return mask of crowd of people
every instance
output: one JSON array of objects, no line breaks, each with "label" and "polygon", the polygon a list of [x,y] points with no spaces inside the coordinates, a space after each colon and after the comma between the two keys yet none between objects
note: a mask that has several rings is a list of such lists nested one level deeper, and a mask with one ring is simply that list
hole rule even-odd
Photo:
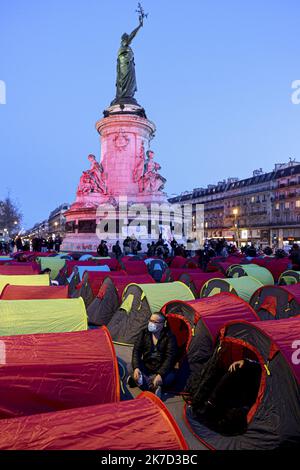
[{"label": "crowd of people", "polygon": [[57,234],[54,239],[51,235],[47,238],[41,237],[35,237],[31,239],[23,239],[19,236],[13,239],[6,241],[0,241],[0,253],[4,255],[8,255],[16,251],[26,251],[43,252],[54,251],[59,252],[62,241],[61,237]]}]

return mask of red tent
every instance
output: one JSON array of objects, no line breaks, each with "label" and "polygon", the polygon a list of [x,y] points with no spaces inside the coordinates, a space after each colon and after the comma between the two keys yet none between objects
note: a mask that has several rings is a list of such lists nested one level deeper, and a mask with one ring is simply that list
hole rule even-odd
[{"label": "red tent", "polygon": [[195,297],[199,297],[200,295],[201,290],[203,286],[209,279],[218,278],[224,278],[224,276],[221,272],[216,274],[217,273],[209,273],[197,272],[197,270],[191,270],[193,271],[185,272],[179,277],[179,281],[184,282],[192,291],[195,296]]},{"label": "red tent", "polygon": [[184,274],[201,274],[204,272],[199,268],[192,269],[184,268],[171,268],[173,267],[169,268],[169,277],[170,277],[172,281],[178,281],[180,277]]},{"label": "red tent", "polygon": [[180,256],[175,256],[172,260],[170,266],[170,268],[187,268],[192,269],[197,268],[197,264],[195,261],[195,260],[187,258]]},{"label": "red tent", "polygon": [[281,320],[281,319],[300,315],[300,285],[298,282],[297,284],[285,286],[273,285],[269,285],[263,286],[255,291],[251,298],[249,303],[254,309],[261,320]]},{"label": "red tent", "polygon": [[[255,401],[250,408],[247,415],[247,429],[240,434],[226,435],[211,429],[208,423],[192,414],[192,407],[186,408],[186,417],[193,432],[201,441],[211,448],[219,450],[251,450],[299,449],[300,435],[300,402],[299,398],[300,374],[299,348],[300,324],[299,317],[274,321],[250,323],[244,321],[235,321],[227,323],[221,331],[220,338],[211,361],[203,372],[201,379],[205,381],[215,373],[216,367],[222,367],[225,372],[232,362],[245,359],[254,359],[261,367],[260,382]],[[208,396],[215,386],[212,381],[208,386],[207,390]]]},{"label": "red tent", "polygon": [[169,451],[176,450],[188,450],[185,440],[176,422],[166,407],[155,395],[145,391],[137,399],[97,406],[93,406],[77,409],[4,420],[0,420],[0,449],[5,450],[138,450],[165,450]]},{"label": "red tent", "polygon": [[29,415],[98,404],[115,402],[119,400],[119,377],[117,361],[115,353],[108,330],[104,327],[99,329],[69,333],[26,335],[1,337],[2,363],[0,369],[0,418],[9,418]]},{"label": "red tent", "polygon": [[242,320],[250,322],[258,321],[259,319],[255,312],[249,304],[240,298],[227,292],[223,292],[214,296],[190,301],[180,301],[176,300],[166,303],[162,309],[163,314],[175,313],[183,316],[187,318],[194,329],[194,333],[187,353],[189,366],[192,369],[197,366],[206,362],[212,354],[215,341],[220,330],[227,322],[235,320]]},{"label": "red tent", "polygon": [[6,263],[5,262],[6,266],[15,266],[20,267],[22,266],[31,267],[34,272],[40,273],[40,265],[36,261],[28,262],[10,261]]},{"label": "red tent", "polygon": [[11,300],[44,299],[61,299],[68,298],[68,286],[17,286],[8,284],[4,288],[0,296],[0,300]]},{"label": "red tent", "polygon": [[8,265],[0,266],[0,275],[30,275],[39,274],[36,270],[35,271],[31,265],[22,265],[22,263],[18,263],[17,265]]},{"label": "red tent", "polygon": [[130,261],[132,260],[128,260],[123,262],[123,265],[126,272],[131,275],[140,274],[148,274],[148,270],[147,266],[144,261],[136,260]]},{"label": "red tent", "polygon": [[150,275],[120,276],[111,276],[108,274],[104,279],[96,297],[91,301],[87,307],[88,320],[90,324],[97,325],[108,325],[113,315],[120,306],[122,302],[122,295],[126,286],[131,283],[145,284],[154,283],[153,279]]}]

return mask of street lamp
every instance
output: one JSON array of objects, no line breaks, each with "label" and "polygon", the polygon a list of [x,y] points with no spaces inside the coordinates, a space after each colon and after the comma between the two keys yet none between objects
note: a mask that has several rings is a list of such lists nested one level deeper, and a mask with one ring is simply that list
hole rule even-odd
[{"label": "street lamp", "polygon": [[237,218],[238,214],[238,208],[234,208],[232,212],[233,212],[234,218],[234,226],[236,231],[237,243],[237,248],[239,245],[239,234]]}]

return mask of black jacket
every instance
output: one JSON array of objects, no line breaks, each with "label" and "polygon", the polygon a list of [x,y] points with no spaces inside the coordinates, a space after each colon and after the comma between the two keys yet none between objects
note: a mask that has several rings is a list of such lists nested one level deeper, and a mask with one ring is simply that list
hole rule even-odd
[{"label": "black jacket", "polygon": [[172,370],[175,365],[177,358],[177,344],[174,335],[167,329],[163,330],[156,346],[154,346],[152,339],[152,334],[147,329],[143,329],[134,345],[132,359],[132,366],[134,371],[137,368],[141,369],[145,368],[150,372],[148,373],[159,374],[163,379]]}]

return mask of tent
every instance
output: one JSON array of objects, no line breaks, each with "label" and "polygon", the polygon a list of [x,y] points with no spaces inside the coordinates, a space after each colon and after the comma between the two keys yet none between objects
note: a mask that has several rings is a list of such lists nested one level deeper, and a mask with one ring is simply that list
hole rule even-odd
[{"label": "tent", "polygon": [[56,279],[58,275],[60,270],[65,266],[66,260],[59,257],[41,257],[37,258],[37,260],[40,264],[42,272],[45,269],[51,269],[51,271],[50,276],[52,280]]},{"label": "tent", "polygon": [[125,344],[133,344],[138,336],[141,330],[146,327],[151,314],[159,311],[167,301],[174,299],[185,300],[191,300],[195,298],[189,288],[184,284],[180,282],[173,283],[149,284],[129,284],[124,291],[121,306],[114,314],[108,325],[108,328],[114,341]]},{"label": "tent", "polygon": [[22,286],[6,285],[2,291],[0,298],[2,300],[17,300],[50,299],[64,299],[68,298],[68,286]]},{"label": "tent", "polygon": [[3,276],[10,275],[31,275],[38,274],[38,272],[33,269],[32,265],[23,265],[19,262],[18,265],[8,265],[0,266],[0,275],[5,275]]},{"label": "tent", "polygon": [[75,266],[96,266],[107,265],[112,270],[117,270],[121,269],[120,265],[116,259],[112,258],[94,258],[84,261],[78,261],[74,260],[72,261],[66,260],[65,265],[60,271],[57,279],[60,285],[68,283],[68,278],[70,277]]},{"label": "tent", "polygon": [[27,334],[50,333],[81,331],[87,329],[87,317],[83,299],[62,299],[28,300],[2,300],[0,303],[0,336],[22,335]]},{"label": "tent", "polygon": [[300,282],[300,273],[299,271],[291,270],[286,270],[288,271],[284,271],[280,276],[278,282],[281,285],[290,285],[295,284]]},{"label": "tent", "polygon": [[142,450],[162,450],[169,451],[188,450],[187,445],[176,422],[164,404],[155,395],[145,391],[136,399],[119,402],[48,413],[38,414],[34,416],[0,420],[0,450],[125,450],[137,451]]},{"label": "tent", "polygon": [[259,281],[264,285],[269,285],[274,284],[274,279],[270,271],[264,267],[253,264],[247,264],[245,265],[234,265],[228,268],[227,272],[227,276],[231,278],[239,278],[243,276],[250,276]]},{"label": "tent", "polygon": [[129,260],[127,261],[122,261],[122,266],[125,271],[130,275],[139,274],[148,274],[148,271],[147,266],[144,261],[140,260]]},{"label": "tent", "polygon": [[68,278],[69,286],[69,293],[70,297],[72,296],[76,289],[78,285],[82,282],[83,278],[83,275],[87,272],[98,272],[105,273],[110,272],[110,268],[106,265],[97,266],[76,266],[74,267],[70,277]]},{"label": "tent", "polygon": [[139,284],[154,283],[153,278],[148,274],[144,275],[126,276],[112,276],[108,275],[104,280],[95,298],[88,306],[87,311],[89,324],[98,325],[107,325],[111,319],[113,315],[121,305],[123,292],[126,286],[131,283],[138,282]]},{"label": "tent", "polygon": [[221,332],[220,343],[216,345],[214,356],[208,364],[206,369],[207,377],[211,373],[216,361],[218,366],[223,366],[225,371],[233,361],[249,358],[258,361],[261,366],[261,374],[260,385],[256,401],[250,409],[247,418],[248,426],[245,433],[233,436],[225,436],[209,428],[193,416],[191,407],[186,408],[186,418],[195,435],[210,448],[221,450],[270,450],[291,447],[299,449],[300,441],[300,362],[292,359],[298,354],[294,347],[300,336],[300,319],[294,318],[284,320],[252,323],[242,322],[232,322],[227,324]]},{"label": "tent", "polygon": [[0,365],[0,419],[16,417],[93,405],[116,402],[120,399],[118,366],[114,348],[109,334],[106,327],[92,330],[68,333],[25,335],[0,337],[2,347],[5,351],[5,362]]},{"label": "tent", "polygon": [[252,296],[250,300],[250,304],[257,313],[261,320],[281,320],[279,319],[300,315],[300,284],[294,284],[296,285],[282,286],[264,286],[258,289]]},{"label": "tent", "polygon": [[198,268],[197,264],[194,260],[180,256],[175,256],[172,260],[170,264],[170,268],[187,268],[191,269]]},{"label": "tent", "polygon": [[73,288],[71,296],[74,298],[82,297],[86,306],[87,308],[96,297],[103,282],[106,277],[112,277],[110,278],[119,277],[128,277],[127,273],[121,269],[120,271],[102,272],[96,272],[86,271],[83,276],[82,281],[78,285]]},{"label": "tent", "polygon": [[292,267],[291,259],[287,258],[281,258],[265,257],[263,258],[253,258],[252,263],[262,266],[268,269],[272,274],[275,282],[278,282],[278,280],[281,274],[288,269]]},{"label": "tent", "polygon": [[0,275],[0,292],[2,292],[3,288],[8,284],[12,285],[43,286],[49,286],[50,282],[48,273],[43,275]]},{"label": "tent", "polygon": [[212,356],[215,341],[220,330],[228,321],[237,320],[244,320],[250,322],[258,321],[258,317],[250,305],[240,298],[227,292],[223,292],[214,296],[190,301],[181,301],[175,300],[169,302],[163,306],[162,312],[168,316],[171,314],[177,314],[185,317],[188,321],[192,329],[192,336],[190,344],[187,351],[187,361],[185,366],[188,372],[200,367]]},{"label": "tent", "polygon": [[167,263],[161,259],[148,258],[144,260],[144,261],[147,267],[149,273],[156,282],[163,282],[163,281],[167,276],[167,274],[169,270]]},{"label": "tent", "polygon": [[201,290],[200,297],[206,297],[214,295],[221,292],[229,292],[234,294],[240,297],[244,300],[248,302],[253,294],[258,288],[262,286],[261,282],[249,276],[235,279],[218,279],[214,278],[206,282],[203,286]]},{"label": "tent", "polygon": [[169,280],[174,281],[178,281],[180,277],[184,274],[200,274],[204,272],[201,269],[197,268],[193,269],[181,268],[169,268],[169,274],[170,272]]},{"label": "tent", "polygon": [[35,261],[31,262],[21,262],[13,260],[14,261],[10,261],[3,266],[1,267],[14,267],[12,266],[21,267],[31,267],[34,272],[36,273],[40,273],[40,265],[36,262]]},{"label": "tent", "polygon": [[179,281],[184,282],[191,290],[196,298],[199,297],[202,288],[205,283],[206,282],[210,279],[217,278],[224,278],[224,275],[221,273],[211,273],[185,272],[179,277]]}]

